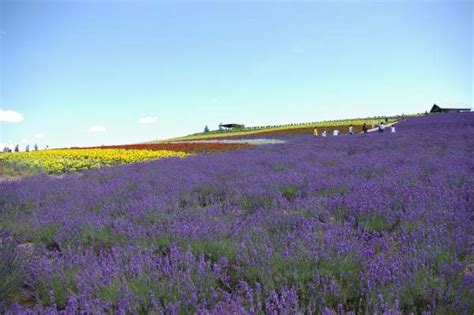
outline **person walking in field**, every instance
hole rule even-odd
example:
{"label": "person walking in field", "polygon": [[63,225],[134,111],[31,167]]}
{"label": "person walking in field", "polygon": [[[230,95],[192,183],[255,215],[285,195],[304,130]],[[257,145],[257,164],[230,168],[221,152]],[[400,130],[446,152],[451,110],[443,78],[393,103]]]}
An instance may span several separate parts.
{"label": "person walking in field", "polygon": [[18,143],[15,147],[14,151],[17,152],[19,152],[19,147]]}
{"label": "person walking in field", "polygon": [[364,134],[367,134],[368,132],[368,127],[366,123],[364,122],[362,129]]}
{"label": "person walking in field", "polygon": [[396,133],[396,130],[394,125],[392,125],[391,128],[391,133]]}
{"label": "person walking in field", "polygon": [[339,132],[339,130],[335,129],[333,132],[333,136],[338,136]]}
{"label": "person walking in field", "polygon": [[353,135],[354,131],[353,130],[353,125],[350,125],[349,128],[349,134],[352,135]]}
{"label": "person walking in field", "polygon": [[318,133],[318,131],[316,127],[315,127],[313,131],[313,135],[316,136],[320,135]]}
{"label": "person walking in field", "polygon": [[327,135],[327,134],[326,130],[323,130],[322,135],[322,137],[326,137]]}
{"label": "person walking in field", "polygon": [[378,129],[379,132],[384,132],[384,130],[385,126],[384,126],[383,122],[380,122]]}
{"label": "person walking in field", "polygon": [[25,152],[29,152],[29,145],[27,145],[25,149]]}
{"label": "person walking in field", "polygon": [[34,150],[37,151],[38,151],[38,146],[36,143],[34,146]]}

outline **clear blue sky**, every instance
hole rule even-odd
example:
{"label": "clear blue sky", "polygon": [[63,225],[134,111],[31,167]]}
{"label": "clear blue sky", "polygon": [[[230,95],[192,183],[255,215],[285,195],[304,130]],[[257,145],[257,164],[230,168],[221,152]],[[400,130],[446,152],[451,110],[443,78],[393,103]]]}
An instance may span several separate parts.
{"label": "clear blue sky", "polygon": [[[129,143],[177,136],[200,131],[207,125],[213,130],[220,122],[233,122],[251,125],[291,123],[364,116],[424,112],[434,103],[445,105],[472,106],[473,94],[473,5],[471,1],[432,1],[232,2],[84,1],[0,1],[0,41],[1,48],[0,107],[4,122],[0,122],[0,144],[13,143],[61,146]],[[151,123],[143,124],[138,121],[145,118]]]}

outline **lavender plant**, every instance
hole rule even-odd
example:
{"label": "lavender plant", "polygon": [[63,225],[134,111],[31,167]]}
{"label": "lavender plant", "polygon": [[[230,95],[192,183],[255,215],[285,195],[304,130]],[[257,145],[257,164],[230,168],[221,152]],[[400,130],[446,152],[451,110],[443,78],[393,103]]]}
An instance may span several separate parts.
{"label": "lavender plant", "polygon": [[13,299],[15,295],[18,294],[22,286],[22,280],[21,259],[12,240],[5,234],[3,234],[0,239],[0,312],[4,312]]}

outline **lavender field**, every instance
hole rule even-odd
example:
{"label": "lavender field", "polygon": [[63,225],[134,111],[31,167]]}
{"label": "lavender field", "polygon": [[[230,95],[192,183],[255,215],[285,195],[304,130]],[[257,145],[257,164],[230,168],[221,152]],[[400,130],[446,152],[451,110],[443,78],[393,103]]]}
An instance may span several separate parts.
{"label": "lavender field", "polygon": [[136,314],[369,314],[421,314],[474,314],[474,113],[433,115],[399,122],[396,134],[384,133],[323,138],[306,135],[277,136],[286,143],[261,145],[252,149],[168,159],[69,174],[61,178],[40,176],[0,184],[0,311],[8,314],[33,313],[95,314],[99,313]]}

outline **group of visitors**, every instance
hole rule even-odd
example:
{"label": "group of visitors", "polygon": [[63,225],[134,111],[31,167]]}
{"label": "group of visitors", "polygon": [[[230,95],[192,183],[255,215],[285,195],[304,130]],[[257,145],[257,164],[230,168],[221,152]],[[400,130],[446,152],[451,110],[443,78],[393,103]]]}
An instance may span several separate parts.
{"label": "group of visitors", "polygon": [[[4,146],[2,153],[20,152],[20,149],[18,143],[14,148],[13,150],[7,146]],[[29,152],[30,150],[30,145],[26,145],[25,150],[25,152]],[[34,150],[37,151],[38,151],[38,146],[36,143],[34,146]]]}
{"label": "group of visitors", "polygon": [[[385,128],[386,128],[383,121],[381,121],[378,126],[377,129],[379,133],[384,132]],[[362,131],[365,135],[366,134],[370,131],[366,123],[364,123],[362,127]],[[353,125],[350,125],[348,129],[348,133],[349,135],[353,135],[354,133],[354,129]],[[340,132],[338,129],[336,129],[332,131],[333,136],[338,136]],[[315,126],[313,133],[314,136],[319,136],[319,133],[317,128]],[[396,133],[395,125],[391,125],[390,127],[391,133]],[[327,137],[328,134],[326,130],[323,130],[321,134],[322,137]],[[372,128],[370,129],[375,129],[375,126],[373,120],[372,122]],[[388,121],[387,118],[384,120]]]}

